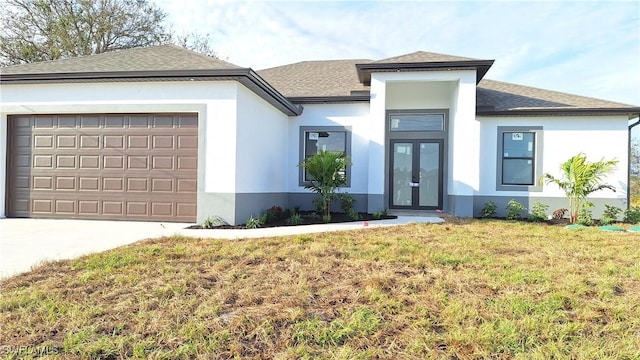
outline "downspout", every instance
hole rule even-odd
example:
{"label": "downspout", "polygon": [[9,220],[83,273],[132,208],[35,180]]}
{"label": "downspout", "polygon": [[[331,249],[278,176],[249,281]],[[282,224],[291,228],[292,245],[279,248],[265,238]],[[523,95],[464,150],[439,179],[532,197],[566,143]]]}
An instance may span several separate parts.
{"label": "downspout", "polygon": [[640,124],[640,117],[637,117],[635,122],[628,126],[628,160],[627,183],[627,208],[631,208],[631,154],[632,136],[631,134],[634,127]]}

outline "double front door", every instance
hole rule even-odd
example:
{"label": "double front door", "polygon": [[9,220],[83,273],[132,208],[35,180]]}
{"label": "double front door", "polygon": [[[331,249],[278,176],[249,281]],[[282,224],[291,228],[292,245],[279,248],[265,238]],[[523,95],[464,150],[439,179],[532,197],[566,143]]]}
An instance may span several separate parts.
{"label": "double front door", "polygon": [[420,209],[429,210],[442,209],[443,187],[443,171],[442,166],[443,140],[391,140],[389,196],[389,202],[390,208],[403,209]]}

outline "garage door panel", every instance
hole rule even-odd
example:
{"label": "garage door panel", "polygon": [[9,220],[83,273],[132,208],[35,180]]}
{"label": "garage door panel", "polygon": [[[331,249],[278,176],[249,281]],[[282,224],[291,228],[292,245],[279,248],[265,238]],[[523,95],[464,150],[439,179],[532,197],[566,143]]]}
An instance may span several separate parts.
{"label": "garage door panel", "polygon": [[197,116],[193,114],[130,115],[126,114],[90,115],[52,115],[10,116],[9,159],[9,198],[7,212],[9,216],[30,217],[147,220],[178,221],[195,221],[197,177]]}

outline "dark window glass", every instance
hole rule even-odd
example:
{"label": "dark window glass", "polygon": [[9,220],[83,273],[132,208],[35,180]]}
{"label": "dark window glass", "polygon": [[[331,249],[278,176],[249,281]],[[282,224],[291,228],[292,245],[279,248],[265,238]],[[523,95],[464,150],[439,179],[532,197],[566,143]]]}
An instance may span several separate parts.
{"label": "dark window glass", "polygon": [[535,134],[530,132],[503,132],[502,176],[502,185],[534,185],[535,181],[534,177],[535,147]]}

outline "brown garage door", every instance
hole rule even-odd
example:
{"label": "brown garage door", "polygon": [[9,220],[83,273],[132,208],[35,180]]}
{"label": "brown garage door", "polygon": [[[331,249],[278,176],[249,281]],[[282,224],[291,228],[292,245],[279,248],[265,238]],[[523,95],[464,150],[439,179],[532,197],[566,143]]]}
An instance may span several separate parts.
{"label": "brown garage door", "polygon": [[197,114],[87,114],[83,115],[22,115],[9,117],[7,209],[8,216],[20,217],[106,219],[192,222],[196,220],[197,136]]}

